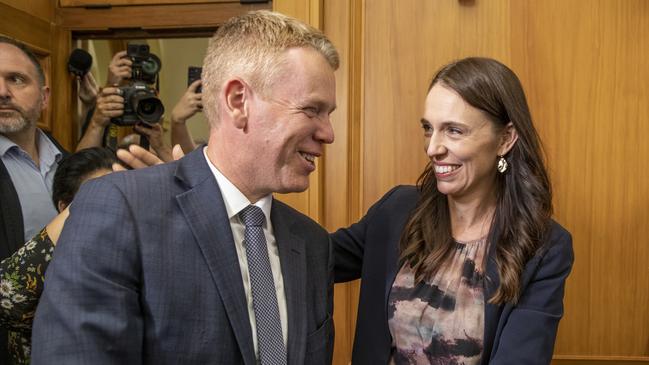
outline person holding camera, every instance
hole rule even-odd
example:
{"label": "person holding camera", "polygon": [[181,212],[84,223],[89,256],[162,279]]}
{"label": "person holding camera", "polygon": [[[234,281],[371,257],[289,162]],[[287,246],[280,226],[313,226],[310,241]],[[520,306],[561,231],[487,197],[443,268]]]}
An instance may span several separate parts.
{"label": "person holding camera", "polygon": [[191,83],[186,91],[178,102],[174,107],[171,114],[171,141],[172,145],[179,144],[185,154],[192,151],[197,147],[186,124],[187,120],[197,113],[202,111],[203,106],[202,101],[202,93],[200,89],[202,81],[200,79]]}
{"label": "person holding camera", "polygon": [[[92,147],[106,146],[105,142],[111,118],[121,115],[120,110],[123,112],[123,105],[124,101],[118,88],[122,81],[131,77],[131,66],[132,62],[127,56],[126,51],[120,51],[114,55],[108,67],[108,73],[105,87],[100,87],[97,91],[96,84],[94,88],[88,85],[92,76],[89,71],[80,81],[80,91],[79,96],[84,104],[92,103],[93,107],[88,111],[86,121],[83,127],[83,136],[77,145],[76,151]],[[94,96],[89,95],[89,90],[94,90]]]}

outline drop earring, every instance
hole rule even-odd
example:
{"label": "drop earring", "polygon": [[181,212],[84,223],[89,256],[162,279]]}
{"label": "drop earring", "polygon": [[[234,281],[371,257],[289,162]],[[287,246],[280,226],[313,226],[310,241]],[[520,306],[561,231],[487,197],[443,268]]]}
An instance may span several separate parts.
{"label": "drop earring", "polygon": [[507,171],[508,167],[508,163],[504,157],[502,156],[500,156],[498,160],[497,167],[497,171],[502,174],[503,174]]}

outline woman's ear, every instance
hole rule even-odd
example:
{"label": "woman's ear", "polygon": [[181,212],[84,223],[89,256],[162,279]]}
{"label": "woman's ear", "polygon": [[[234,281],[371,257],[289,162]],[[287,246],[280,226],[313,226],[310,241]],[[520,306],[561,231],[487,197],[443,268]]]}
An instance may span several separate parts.
{"label": "woman's ear", "polygon": [[512,122],[509,122],[501,132],[501,141],[498,153],[499,156],[503,156],[507,154],[511,149],[514,145],[518,138],[518,134]]}
{"label": "woman's ear", "polygon": [[59,213],[66,209],[68,205],[64,201],[60,200],[59,200],[57,204],[57,208]]}
{"label": "woman's ear", "polygon": [[234,124],[238,128],[243,129],[246,127],[248,119],[248,111],[247,104],[248,102],[247,93],[248,86],[243,80],[237,79],[232,79],[227,81],[224,88],[226,113],[230,116]]}

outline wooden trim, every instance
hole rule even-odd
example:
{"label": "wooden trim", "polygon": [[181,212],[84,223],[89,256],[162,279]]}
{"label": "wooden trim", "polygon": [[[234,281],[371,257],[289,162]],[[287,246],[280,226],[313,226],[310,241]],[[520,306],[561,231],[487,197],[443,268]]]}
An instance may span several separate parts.
{"label": "wooden trim", "polygon": [[39,49],[44,51],[50,48],[49,40],[50,38],[50,23],[42,19],[38,18],[0,2],[0,33],[19,40],[34,49]]}
{"label": "wooden trim", "polygon": [[649,363],[649,356],[602,356],[574,355],[553,355],[553,361],[592,361],[601,361],[608,362],[612,361],[619,362],[645,362]]}
{"label": "wooden trim", "polygon": [[67,71],[67,62],[72,47],[71,32],[58,26],[52,25],[51,29],[52,55],[52,68],[50,88],[50,105],[48,109],[51,110],[51,115],[53,119],[51,126],[52,133],[59,143],[69,151],[74,151],[78,138],[78,132],[74,118],[75,113],[72,108],[72,94],[74,79]]}
{"label": "wooden trim", "polygon": [[324,0],[309,0],[309,10],[308,8],[309,15],[309,24],[314,27],[321,30],[323,29],[324,19],[324,13],[323,8],[324,4]]}
{"label": "wooden trim", "polygon": [[348,104],[348,163],[348,198],[349,204],[348,217],[351,222],[357,221],[362,217],[363,211],[362,187],[363,181],[363,160],[362,156],[363,146],[363,110],[364,84],[363,80],[364,64],[364,44],[363,40],[364,14],[364,0],[350,0],[349,5],[350,16],[349,53],[349,81]]}
{"label": "wooden trim", "polygon": [[60,7],[82,7],[105,6],[131,6],[135,4],[140,5],[150,5],[173,4],[183,4],[187,5],[191,4],[214,3],[226,3],[239,2],[235,0],[60,0],[59,3]]}
{"label": "wooden trim", "polygon": [[198,28],[215,27],[232,17],[249,11],[256,10],[270,9],[270,4],[251,4],[243,5],[238,3],[222,3],[183,5],[137,5],[122,7],[90,9],[80,8],[60,8],[58,12],[59,22],[62,27],[72,30],[92,30],[107,31],[114,28],[149,29]]}

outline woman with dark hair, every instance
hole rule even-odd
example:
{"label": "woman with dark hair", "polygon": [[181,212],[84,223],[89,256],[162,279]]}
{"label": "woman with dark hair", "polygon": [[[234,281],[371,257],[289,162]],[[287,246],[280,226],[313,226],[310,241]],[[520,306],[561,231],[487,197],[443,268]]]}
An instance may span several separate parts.
{"label": "woman with dark hair", "polygon": [[53,202],[60,213],[45,227],[14,254],[0,262],[0,324],[9,330],[9,350],[14,364],[29,364],[31,330],[33,318],[43,287],[44,274],[61,231],[68,214],[67,208],[82,183],[90,179],[112,172],[112,166],[117,160],[114,153],[106,148],[95,147],[81,150],[62,159],[53,179]]}
{"label": "woman with dark hair", "polygon": [[495,60],[483,58],[466,58],[443,67],[432,80],[426,99],[424,116],[421,120],[426,151],[430,161],[415,187],[400,186],[390,190],[358,223],[332,234],[336,257],[335,277],[337,282],[362,278],[352,363],[360,364],[550,364],[558,324],[563,312],[564,285],[573,263],[571,235],[552,219],[552,192],[539,141],[520,81],[510,69]]}

